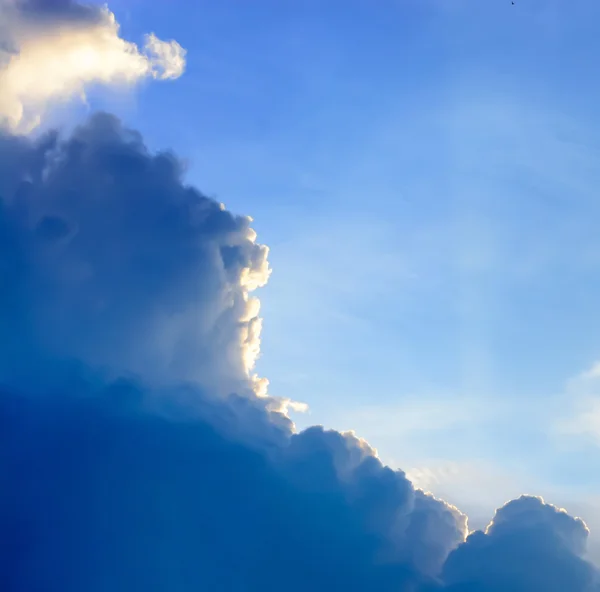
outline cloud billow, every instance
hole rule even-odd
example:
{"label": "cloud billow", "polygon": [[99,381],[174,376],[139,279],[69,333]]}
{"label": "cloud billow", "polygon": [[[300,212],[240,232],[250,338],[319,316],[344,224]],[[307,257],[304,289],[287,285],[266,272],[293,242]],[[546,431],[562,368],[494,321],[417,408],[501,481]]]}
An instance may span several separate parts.
{"label": "cloud billow", "polygon": [[485,532],[475,532],[468,537],[465,543],[451,553],[444,567],[444,578],[450,585],[451,591],[530,592],[541,590],[548,592],[560,592],[568,590],[587,591],[599,591],[598,573],[592,565],[583,559],[588,535],[588,531],[584,523],[536,497],[524,496],[508,503],[497,511],[495,516]]}
{"label": "cloud billow", "polygon": [[[64,143],[52,134],[35,143],[8,136],[0,139],[0,154],[7,155],[0,164],[0,189],[3,193],[2,222],[7,227],[3,285],[9,285],[2,298],[27,289],[31,291],[3,313],[4,322],[21,322],[20,336],[32,340],[26,347],[40,344],[60,356],[79,356],[92,365],[108,367],[120,373],[141,373],[158,381],[181,380],[197,381],[212,392],[238,392],[258,388],[251,374],[258,345],[260,323],[257,302],[248,297],[248,292],[266,281],[269,272],[266,260],[266,248],[256,243],[248,218],[233,216],[214,201],[181,183],[182,165],[168,153],[149,156],[138,135],[122,128],[114,117],[99,114]],[[20,261],[27,266],[27,277],[18,266]]]}
{"label": "cloud billow", "polygon": [[50,105],[76,98],[85,98],[86,90],[94,84],[130,86],[148,77],[161,80],[178,78],[185,69],[185,50],[175,41],[162,41],[152,33],[146,36],[143,48],[121,38],[119,34],[119,25],[114,16],[106,7],[88,6],[67,0],[0,0],[0,123],[16,131],[29,131],[38,125]]}

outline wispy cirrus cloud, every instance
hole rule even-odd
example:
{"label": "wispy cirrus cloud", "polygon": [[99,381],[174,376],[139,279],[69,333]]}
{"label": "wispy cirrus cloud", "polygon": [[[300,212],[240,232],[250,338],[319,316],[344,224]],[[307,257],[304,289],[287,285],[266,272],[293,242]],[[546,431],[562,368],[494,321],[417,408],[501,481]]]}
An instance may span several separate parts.
{"label": "wispy cirrus cloud", "polygon": [[560,418],[555,426],[561,435],[582,438],[596,446],[600,446],[600,362],[596,362],[588,369],[568,381],[566,390],[567,400],[566,405],[568,412],[565,417]]}

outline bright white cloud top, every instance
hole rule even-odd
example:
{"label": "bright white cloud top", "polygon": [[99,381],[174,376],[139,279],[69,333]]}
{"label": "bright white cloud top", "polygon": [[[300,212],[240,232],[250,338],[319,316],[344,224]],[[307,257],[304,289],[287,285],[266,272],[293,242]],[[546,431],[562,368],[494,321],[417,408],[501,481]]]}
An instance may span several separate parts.
{"label": "bright white cloud top", "polygon": [[12,130],[27,131],[37,126],[46,109],[54,103],[63,102],[77,97],[85,100],[86,89],[94,84],[130,86],[146,78],[163,80],[179,78],[185,69],[185,50],[175,41],[162,41],[153,34],[146,35],[143,48],[120,37],[119,26],[113,13],[106,7],[96,8],[64,3],[56,8],[41,10],[34,3],[16,3],[9,0],[0,0],[0,109],[0,117]]}

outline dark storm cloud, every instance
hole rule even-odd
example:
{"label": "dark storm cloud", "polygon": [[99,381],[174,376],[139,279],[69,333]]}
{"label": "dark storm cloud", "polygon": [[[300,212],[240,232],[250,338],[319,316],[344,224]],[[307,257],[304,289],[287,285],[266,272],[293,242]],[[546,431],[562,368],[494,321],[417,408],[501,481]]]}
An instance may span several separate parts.
{"label": "dark storm cloud", "polygon": [[474,533],[464,545],[465,520],[457,510],[415,489],[403,473],[383,466],[371,448],[356,436],[314,427],[296,434],[276,401],[264,396],[263,385],[251,372],[258,351],[260,322],[249,293],[268,279],[267,249],[257,243],[248,218],[235,216],[184,182],[181,162],[169,153],[150,154],[139,134],[124,128],[114,117],[99,114],[64,140],[54,133],[36,141],[0,135],[0,577],[0,588],[8,592],[207,591],[266,592],[273,590],[425,592],[434,590],[527,591],[592,591],[593,568],[582,560],[587,532],[583,524],[539,501],[524,497],[499,510],[487,534]]}

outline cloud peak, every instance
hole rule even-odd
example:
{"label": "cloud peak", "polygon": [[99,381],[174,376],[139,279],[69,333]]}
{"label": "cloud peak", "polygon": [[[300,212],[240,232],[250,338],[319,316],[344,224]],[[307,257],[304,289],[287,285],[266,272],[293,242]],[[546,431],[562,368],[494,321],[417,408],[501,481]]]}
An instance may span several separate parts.
{"label": "cloud peak", "polygon": [[144,48],[120,38],[119,25],[114,16],[106,7],[85,6],[71,1],[51,1],[31,0],[24,2],[10,2],[0,0],[0,113],[0,122],[14,130],[27,131],[37,126],[49,106],[75,98],[85,99],[86,90],[94,84],[128,86],[148,77],[164,80],[178,78],[185,69],[185,50],[175,41],[162,41],[152,33],[146,36]]}

